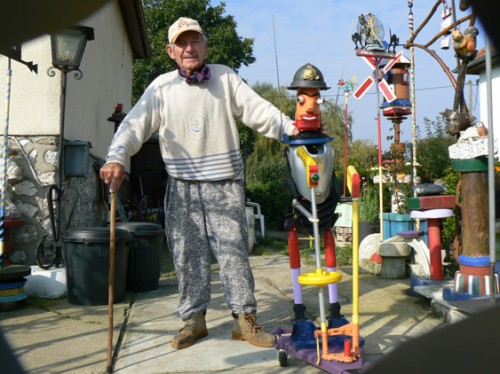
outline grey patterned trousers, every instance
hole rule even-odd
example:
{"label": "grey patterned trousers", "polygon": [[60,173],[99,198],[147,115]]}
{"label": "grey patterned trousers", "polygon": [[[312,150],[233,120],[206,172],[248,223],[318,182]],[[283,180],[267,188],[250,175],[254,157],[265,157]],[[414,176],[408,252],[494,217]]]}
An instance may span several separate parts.
{"label": "grey patterned trousers", "polygon": [[248,236],[245,209],[244,181],[232,180],[209,182],[185,181],[169,177],[165,197],[165,229],[168,248],[172,255],[179,284],[179,313],[183,321],[199,311],[207,310],[211,295],[210,282],[210,249],[219,263],[221,280],[227,305],[233,313],[256,313],[256,301],[254,295],[254,280],[248,257]]}

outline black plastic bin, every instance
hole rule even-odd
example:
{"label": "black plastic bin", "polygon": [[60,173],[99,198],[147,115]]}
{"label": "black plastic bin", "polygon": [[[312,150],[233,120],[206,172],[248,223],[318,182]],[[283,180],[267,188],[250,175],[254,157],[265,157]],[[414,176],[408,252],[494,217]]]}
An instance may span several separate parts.
{"label": "black plastic bin", "polygon": [[161,225],[147,222],[126,222],[117,224],[117,228],[128,231],[133,237],[135,241],[131,243],[129,250],[129,256],[127,272],[126,290],[130,292],[141,292],[154,290],[158,288],[160,275],[160,257],[164,239],[164,233]]}
{"label": "black plastic bin", "polygon": [[[65,261],[66,265],[67,291],[69,303],[77,305],[108,305],[110,250],[110,227],[90,227],[77,230],[68,231],[62,238]],[[113,301],[118,302],[123,301],[125,296],[127,265],[129,249],[129,245],[134,239],[128,232],[117,228],[115,235],[115,271]]]}

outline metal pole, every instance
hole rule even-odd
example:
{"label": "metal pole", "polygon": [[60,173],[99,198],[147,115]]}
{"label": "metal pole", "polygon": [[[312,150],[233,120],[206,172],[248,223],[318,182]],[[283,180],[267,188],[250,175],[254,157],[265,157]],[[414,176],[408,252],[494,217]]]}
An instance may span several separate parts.
{"label": "metal pole", "polygon": [[491,302],[495,302],[495,292],[496,294],[494,274],[495,275],[496,252],[495,221],[496,223],[495,206],[495,186],[494,163],[494,130],[493,121],[491,71],[491,50],[488,36],[485,37],[485,48],[486,52],[485,57],[487,94],[487,110],[488,132],[488,186],[489,238],[489,251],[491,272],[490,277],[490,290]]}
{"label": "metal pole", "polygon": [[[313,226],[314,241],[315,246],[316,264],[316,269],[318,272],[321,268],[321,257],[319,229],[319,220],[317,214],[316,192],[314,186],[310,190],[311,212],[311,222]],[[324,291],[321,285],[318,289],[318,297],[320,316],[321,331],[322,345],[322,350],[323,354],[328,354],[327,327],[326,312],[324,304]],[[318,359],[319,362],[319,356]]]}
{"label": "metal pole", "polygon": [[378,159],[379,181],[379,213],[380,235],[380,240],[383,241],[384,236],[383,213],[383,201],[382,166],[382,153],[381,130],[380,105],[379,86],[379,66],[381,58],[375,58],[376,64],[375,74],[377,98],[377,118],[376,116],[377,123],[378,145]]}
{"label": "metal pole", "polygon": [[8,142],[8,134],[10,115],[10,104],[11,82],[12,75],[11,64],[11,60],[9,57],[8,61],[7,78],[6,101],[6,112],[4,132],[3,136],[2,157],[3,161],[2,170],[2,179],[0,203],[0,269],[3,269],[4,264],[3,260],[4,254],[5,232],[6,227],[5,223],[6,219],[6,206],[7,184],[7,164],[8,158],[7,154]]}
{"label": "metal pole", "polygon": [[345,100],[345,124],[344,145],[344,176],[343,195],[346,196],[347,190],[347,158],[348,150],[347,152],[348,144],[348,137],[349,125],[348,121],[349,117],[348,106],[348,98],[349,94],[347,90],[344,92]]}
{"label": "metal pole", "polygon": [[[472,82],[470,79],[467,83],[468,87],[469,98],[469,102],[468,107],[470,112],[472,112],[473,104],[472,100],[473,100],[472,86]],[[471,113],[470,113],[471,115],[473,114]]]}
{"label": "metal pole", "polygon": [[57,208],[56,212],[57,216],[56,219],[56,233],[54,233],[54,241],[56,242],[59,240],[61,224],[62,214],[61,210],[62,208],[62,190],[64,166],[64,138],[65,116],[66,96],[67,76],[67,72],[62,72],[62,91],[61,116],[59,136],[58,172],[57,191]]}
{"label": "metal pole", "polygon": [[[416,110],[415,76],[414,51],[414,47],[410,47],[410,79],[411,97],[412,119],[412,144],[413,142],[412,151],[412,187],[416,186],[417,178],[417,135]],[[409,29],[410,39],[413,35],[413,28],[414,24],[413,15],[412,11],[413,1],[409,1],[408,4],[410,9],[409,12]],[[413,187],[413,196],[416,197],[417,195],[416,191]]]}
{"label": "metal pole", "polygon": [[[452,12],[453,26],[454,24],[453,30],[456,30],[458,27],[457,23],[456,12],[455,1],[453,0],[451,0],[452,8]],[[456,65],[457,63],[456,69],[459,70],[460,66],[460,61],[457,55],[456,60]]]}

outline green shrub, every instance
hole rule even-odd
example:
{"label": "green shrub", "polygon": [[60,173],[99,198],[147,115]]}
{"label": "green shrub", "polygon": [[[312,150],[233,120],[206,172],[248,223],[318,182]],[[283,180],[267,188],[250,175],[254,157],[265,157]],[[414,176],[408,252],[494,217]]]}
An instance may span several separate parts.
{"label": "green shrub", "polygon": [[267,161],[263,161],[257,165],[253,164],[252,175],[248,180],[246,188],[247,198],[256,203],[260,204],[262,213],[265,217],[266,227],[281,230],[284,222],[286,213],[291,212],[291,196],[286,182],[285,169],[285,160],[283,158],[278,161],[274,160]]}
{"label": "green shrub", "polygon": [[[451,242],[454,240],[456,229],[456,217],[451,217],[443,220],[442,243],[447,246]],[[450,167],[445,170],[443,180],[447,187],[446,191],[446,195],[455,195],[456,191],[456,187],[460,179],[460,176],[458,172],[456,172]]]}
{"label": "green shrub", "polygon": [[360,196],[359,205],[359,220],[365,222],[376,222],[379,218],[379,214],[380,210],[379,205],[379,194],[377,186],[369,184],[367,184],[365,188],[363,188]]}
{"label": "green shrub", "polygon": [[352,246],[350,243],[349,245],[337,246],[336,249],[336,256],[337,266],[347,266],[352,265]]}

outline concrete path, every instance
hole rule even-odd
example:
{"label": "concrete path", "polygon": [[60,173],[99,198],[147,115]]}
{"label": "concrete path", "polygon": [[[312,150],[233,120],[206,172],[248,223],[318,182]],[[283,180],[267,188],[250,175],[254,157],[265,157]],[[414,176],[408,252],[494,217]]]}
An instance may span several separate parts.
{"label": "concrete path", "polygon": [[[216,267],[213,272],[212,299],[207,315],[209,335],[190,348],[182,350],[172,350],[171,345],[172,338],[183,325],[177,313],[177,278],[162,279],[157,290],[135,294],[127,293],[125,301],[114,305],[114,373],[217,373],[221,372],[252,373],[319,373],[319,369],[293,357],[289,358],[287,368],[279,367],[276,350],[257,348],[247,343],[231,340],[232,317],[225,303]],[[66,299],[29,299],[13,311],[0,311],[0,331],[6,338],[14,355],[28,373],[105,373],[107,361],[108,306],[78,306],[69,304]],[[365,343],[362,360],[367,366],[406,341],[446,324],[444,318],[434,316],[428,299],[410,292],[409,279],[386,279],[362,271],[360,278],[360,327]],[[278,327],[291,328],[293,298],[288,256],[275,254],[250,257],[256,283],[258,306],[258,320],[269,332]],[[352,316],[352,290],[351,267],[340,268],[343,278],[338,285],[342,312],[349,321]],[[314,321],[318,316],[318,295],[316,287],[306,287],[303,292],[309,318]],[[314,271],[314,266],[302,266],[305,272]],[[2,356],[9,352],[4,349]]]}

